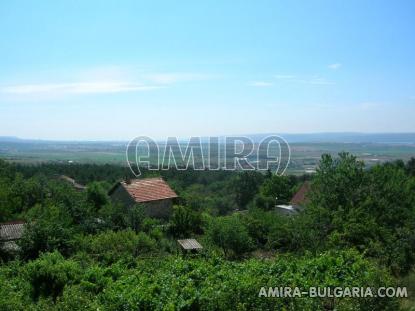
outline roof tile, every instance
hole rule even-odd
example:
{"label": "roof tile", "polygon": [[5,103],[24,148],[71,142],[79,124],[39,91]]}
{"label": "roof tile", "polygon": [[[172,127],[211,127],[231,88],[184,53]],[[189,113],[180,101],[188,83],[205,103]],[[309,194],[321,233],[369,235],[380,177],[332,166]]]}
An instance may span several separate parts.
{"label": "roof tile", "polygon": [[144,179],[137,179],[133,180],[129,183],[125,182],[121,182],[121,184],[127,191],[137,203],[166,199],[169,199],[178,197],[177,195],[162,178],[148,178]]}
{"label": "roof tile", "polygon": [[303,184],[300,188],[291,199],[290,203],[294,205],[301,205],[307,202],[308,200],[308,196],[307,198],[308,193],[310,190],[310,182],[307,181],[303,183]]}

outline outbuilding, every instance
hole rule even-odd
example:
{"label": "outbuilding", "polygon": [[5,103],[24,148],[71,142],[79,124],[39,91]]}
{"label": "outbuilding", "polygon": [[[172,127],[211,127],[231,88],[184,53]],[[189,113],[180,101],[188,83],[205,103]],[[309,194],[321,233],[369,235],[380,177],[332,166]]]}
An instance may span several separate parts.
{"label": "outbuilding", "polygon": [[18,220],[19,221],[12,221],[4,223],[0,223],[0,240],[1,244],[0,247],[7,251],[17,251],[19,248],[16,242],[22,237],[26,223],[26,222]]}
{"label": "outbuilding", "polygon": [[196,239],[180,239],[182,240],[177,240],[178,244],[179,244],[181,249],[183,253],[187,254],[188,253],[196,253],[204,248],[202,246]]}
{"label": "outbuilding", "polygon": [[132,207],[136,204],[143,204],[146,213],[149,217],[160,218],[167,218],[171,215],[172,211],[173,200],[177,198],[178,196],[162,178],[158,177],[154,178],[135,179],[119,182],[115,185],[112,188],[108,193],[111,199],[115,203],[120,203],[128,207]]}

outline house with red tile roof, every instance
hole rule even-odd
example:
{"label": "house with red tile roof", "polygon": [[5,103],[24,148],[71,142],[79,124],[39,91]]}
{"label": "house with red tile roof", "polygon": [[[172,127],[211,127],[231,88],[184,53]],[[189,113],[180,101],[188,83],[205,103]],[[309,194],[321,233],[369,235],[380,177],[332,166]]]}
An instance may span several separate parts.
{"label": "house with red tile roof", "polygon": [[306,181],[307,182],[304,182],[300,188],[294,195],[290,201],[291,204],[295,206],[303,206],[308,201],[308,197],[307,196],[310,190],[310,182]]}
{"label": "house with red tile roof", "polygon": [[310,190],[310,184],[307,180],[306,182],[304,182],[300,188],[294,195],[290,201],[289,204],[284,204],[276,205],[277,211],[281,212],[281,213],[290,215],[295,214],[296,214],[301,211],[304,207],[304,206],[308,201],[308,194]]}
{"label": "house with red tile roof", "polygon": [[146,213],[149,217],[160,218],[167,218],[171,215],[172,211],[173,200],[177,198],[178,196],[162,178],[159,177],[155,178],[136,179],[119,182],[115,185],[113,187],[108,193],[111,199],[115,203],[120,203],[128,207],[138,204],[142,204],[144,206]]}

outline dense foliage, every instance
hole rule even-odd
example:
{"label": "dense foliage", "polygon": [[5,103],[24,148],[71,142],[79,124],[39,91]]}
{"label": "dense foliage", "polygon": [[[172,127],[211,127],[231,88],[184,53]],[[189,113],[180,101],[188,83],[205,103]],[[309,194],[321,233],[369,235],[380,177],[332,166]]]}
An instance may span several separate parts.
{"label": "dense foliage", "polygon": [[339,310],[395,310],[397,303],[396,299],[386,299],[369,298],[365,299],[303,298],[299,299],[293,298],[260,297],[259,293],[262,287],[267,289],[283,285],[297,286],[306,291],[312,282],[313,286],[329,286],[333,288],[337,286],[377,286],[394,285],[388,274],[363,258],[355,251],[324,253],[317,257],[294,257],[286,256],[270,261],[249,260],[242,262],[229,262],[216,257],[205,259],[184,259],[176,257],[169,257],[158,259],[117,262],[111,265],[103,266],[93,262],[86,263],[82,260],[66,259],[57,252],[43,254],[36,260],[24,265],[16,263],[1,267],[0,310],[24,310],[28,309],[49,310],[143,310],[271,310],[277,309],[308,310],[331,309],[335,307]]}
{"label": "dense foliage", "polygon": [[[163,171],[159,172],[180,196],[169,220],[147,218],[143,205],[128,207],[111,201],[107,194],[115,181],[129,176],[125,168],[109,165],[55,164],[51,163],[34,166],[23,166],[0,161],[0,222],[22,219],[28,222],[17,251],[8,251],[0,246],[0,310],[163,310],[372,310],[397,310],[400,306],[397,299],[375,298],[356,299],[348,298],[268,298],[258,296],[261,287],[296,286],[306,289],[312,286],[394,286],[401,278],[410,280],[415,261],[415,192],[414,159],[405,164],[401,161],[382,164],[369,168],[350,154],[343,153],[336,157],[323,155],[316,174],[309,176],[274,176],[270,173],[217,171]],[[289,216],[276,212],[275,204],[287,204],[304,181],[310,179],[311,187],[301,213]],[[175,239],[195,237],[205,248],[198,255],[182,255]],[[86,191],[79,191],[61,177],[62,173],[87,186]],[[152,176],[155,172],[145,172],[144,176]]]}

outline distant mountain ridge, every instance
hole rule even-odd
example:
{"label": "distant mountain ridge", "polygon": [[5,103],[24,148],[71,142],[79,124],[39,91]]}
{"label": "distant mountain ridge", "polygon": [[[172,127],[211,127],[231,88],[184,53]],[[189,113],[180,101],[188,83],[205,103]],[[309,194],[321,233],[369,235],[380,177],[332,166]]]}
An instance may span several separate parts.
{"label": "distant mountain ridge", "polygon": [[[278,134],[290,143],[373,143],[396,144],[415,144],[415,133],[356,133],[352,132],[336,133],[328,132],[326,133],[293,134],[288,133],[282,134]],[[259,141],[265,137],[273,134],[255,134],[251,135],[245,135],[257,141]]]}
{"label": "distant mountain ridge", "polygon": [[[266,133],[252,134],[228,135],[228,137],[233,136],[241,136],[250,138],[256,143],[258,143],[268,136],[277,135],[283,138],[289,143],[363,143],[386,144],[415,144],[415,133],[369,133],[347,132],[340,133],[330,132],[324,133],[307,133],[303,134],[283,133]],[[202,142],[208,142],[208,137],[203,137]],[[219,140],[223,141],[226,136],[221,136]],[[181,140],[184,142],[187,140]]]}
{"label": "distant mountain ridge", "polygon": [[[255,142],[259,142],[266,137],[272,135],[278,135],[282,137],[290,143],[372,143],[395,144],[415,144],[415,133],[370,133],[348,132],[337,133],[335,132],[321,133],[305,133],[301,134],[283,133],[262,133],[252,134],[230,135],[223,135],[219,137],[221,141],[227,136],[242,136],[250,138]],[[115,143],[125,143],[128,141],[101,140],[96,141],[92,140],[53,140],[31,139],[26,139],[13,136],[0,136],[0,143],[47,143],[61,143],[65,144],[80,143],[92,143],[96,144]],[[179,141],[183,142],[187,142],[188,138],[179,138]],[[202,138],[202,142],[207,142],[209,138],[207,136]],[[156,140],[161,142],[165,142],[165,140]]]}
{"label": "distant mountain ridge", "polygon": [[0,142],[14,142],[21,141],[21,139],[17,137],[11,136],[0,136]]}

